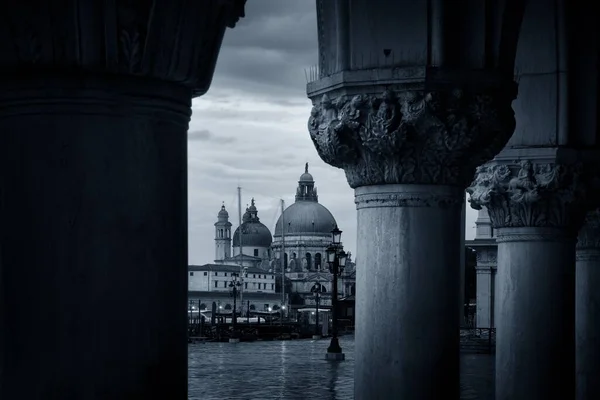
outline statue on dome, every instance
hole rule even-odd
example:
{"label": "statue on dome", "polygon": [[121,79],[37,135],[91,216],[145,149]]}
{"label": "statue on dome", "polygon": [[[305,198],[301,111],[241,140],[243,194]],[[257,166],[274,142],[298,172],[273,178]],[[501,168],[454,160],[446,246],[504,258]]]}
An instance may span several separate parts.
{"label": "statue on dome", "polygon": [[305,173],[308,173],[308,162],[306,162],[305,167]]}

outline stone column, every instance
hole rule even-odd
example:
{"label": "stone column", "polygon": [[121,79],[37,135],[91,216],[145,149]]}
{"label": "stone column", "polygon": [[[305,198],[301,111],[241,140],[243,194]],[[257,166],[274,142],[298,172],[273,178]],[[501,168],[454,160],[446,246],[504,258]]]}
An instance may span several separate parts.
{"label": "stone column", "polygon": [[0,87],[0,336],[0,399],[116,399],[187,398],[187,130],[192,96],[203,94],[208,88],[225,27],[234,23],[244,5],[233,2],[125,2],[51,2],[41,9],[38,2],[24,0],[1,10],[3,29],[0,33]]}
{"label": "stone column", "polygon": [[[458,90],[420,91],[412,84],[382,93],[342,96],[332,100],[326,95],[315,103],[309,123],[309,131],[321,158],[329,164],[344,169],[350,186],[354,188],[358,213],[358,247],[369,268],[357,270],[356,336],[355,351],[355,399],[459,399],[459,303],[461,246],[460,229],[464,190],[476,165],[484,158],[490,157],[502,147],[514,128],[511,100],[514,92],[497,89],[475,93]],[[512,88],[509,80],[505,87]]]}
{"label": "stone column", "polygon": [[497,231],[498,254],[496,335],[496,400],[523,399],[573,398],[575,391],[575,339],[574,335],[575,289],[575,243],[577,228],[581,225],[584,193],[578,166],[549,162],[535,163],[525,160],[518,165],[490,164],[480,167],[473,185],[467,190],[471,195],[471,203],[476,208],[484,206],[488,209],[492,225]]}
{"label": "stone column", "polygon": [[494,316],[495,308],[496,275],[497,271],[496,262],[496,249],[494,245],[494,248],[487,249],[482,247],[477,248],[476,284],[476,303],[477,307],[476,314],[476,327],[481,328],[495,328]]}
{"label": "stone column", "polygon": [[577,400],[583,400],[600,398],[600,289],[600,209],[587,214],[585,224],[579,232],[576,255],[576,317],[576,360],[577,382]]}

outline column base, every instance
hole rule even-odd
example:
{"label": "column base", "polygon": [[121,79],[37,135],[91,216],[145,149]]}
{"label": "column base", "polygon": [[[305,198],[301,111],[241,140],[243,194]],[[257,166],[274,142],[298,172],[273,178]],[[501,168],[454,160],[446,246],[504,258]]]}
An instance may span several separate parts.
{"label": "column base", "polygon": [[335,353],[327,352],[325,356],[325,360],[330,361],[344,361],[345,359],[345,354],[343,353]]}
{"label": "column base", "polygon": [[322,339],[322,336],[320,335],[313,335],[312,338],[314,340],[318,340]]}

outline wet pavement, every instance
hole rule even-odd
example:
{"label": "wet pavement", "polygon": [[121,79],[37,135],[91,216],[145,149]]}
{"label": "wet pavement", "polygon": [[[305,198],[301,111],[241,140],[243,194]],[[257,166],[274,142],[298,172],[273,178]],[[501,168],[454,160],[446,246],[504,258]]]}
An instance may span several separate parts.
{"label": "wet pavement", "polygon": [[[337,363],[324,361],[324,355],[330,340],[267,341],[235,344],[223,343],[189,344],[189,400],[269,400],[273,399],[300,400],[304,399],[347,400],[353,399],[354,340],[350,336],[340,338],[340,343],[346,355],[346,361]],[[484,400],[493,399],[494,386],[493,379],[494,357],[489,355],[471,354],[461,354],[461,400]]]}

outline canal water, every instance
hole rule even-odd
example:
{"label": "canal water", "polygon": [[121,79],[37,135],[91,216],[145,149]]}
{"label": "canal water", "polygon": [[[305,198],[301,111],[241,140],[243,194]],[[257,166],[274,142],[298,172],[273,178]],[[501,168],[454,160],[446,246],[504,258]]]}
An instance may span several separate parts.
{"label": "canal water", "polygon": [[[226,343],[189,344],[189,400],[273,400],[277,399],[294,400],[313,399],[326,400],[353,400],[354,339],[350,336],[340,337],[340,343],[346,356],[346,361],[337,363],[324,361],[324,355],[330,340],[264,341],[232,344]],[[488,355],[464,354],[461,358],[461,400],[484,400],[493,399],[493,356]]]}

